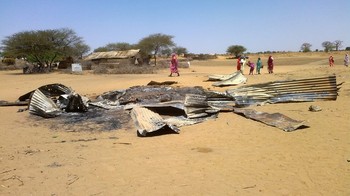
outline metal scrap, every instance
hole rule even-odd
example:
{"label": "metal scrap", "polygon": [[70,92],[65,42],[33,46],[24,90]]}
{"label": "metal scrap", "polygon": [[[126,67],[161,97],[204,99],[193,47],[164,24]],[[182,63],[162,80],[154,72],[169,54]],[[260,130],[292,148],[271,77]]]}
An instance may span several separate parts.
{"label": "metal scrap", "polygon": [[35,90],[29,102],[29,109],[30,113],[41,116],[46,118],[50,118],[55,117],[61,114],[61,110],[60,109],[53,101],[53,100],[47,97],[41,92],[42,91],[38,89],[36,90]]}
{"label": "metal scrap", "polygon": [[242,87],[235,89],[230,89],[226,91],[228,95],[230,95],[235,99],[236,107],[245,107],[251,105],[262,105],[266,103],[275,103],[298,102],[307,102],[323,100],[336,100],[338,95],[338,86],[336,82],[336,76],[327,76],[329,77],[312,78],[302,79],[271,82],[260,84],[250,85]]}
{"label": "metal scrap", "polygon": [[[271,113],[260,112],[250,109],[242,109],[238,108],[253,105],[262,105],[266,103],[272,103],[329,100],[336,100],[339,88],[335,76],[295,80],[271,82],[246,86],[221,92],[209,91],[199,87],[174,87],[166,85],[160,85],[136,86],[123,90],[110,91],[98,96],[95,101],[90,101],[76,93],[71,89],[61,84],[52,84],[43,86],[20,97],[18,101],[29,101],[29,112],[47,118],[61,116],[56,119],[61,120],[61,124],[57,123],[51,126],[69,129],[69,131],[90,130],[113,130],[128,126],[131,116],[137,128],[138,135],[147,136],[162,129],[178,133],[179,127],[199,123],[212,118],[216,118],[219,112],[228,111],[243,115],[249,118],[281,129],[285,131],[293,131],[305,125],[305,121],[298,121],[279,113]],[[236,76],[239,81],[246,81],[239,72],[228,76],[210,76],[211,80],[223,80],[223,84],[233,84]]]}
{"label": "metal scrap", "polygon": [[134,107],[131,111],[131,116],[137,128],[138,133],[142,136],[146,136],[149,133],[153,132],[158,131],[163,128],[167,127],[177,133],[180,131],[177,127],[170,124],[166,123],[160,115],[146,108],[142,107]]}
{"label": "metal scrap", "polygon": [[276,127],[283,130],[287,132],[293,131],[301,127],[305,126],[306,121],[303,121],[295,120],[282,114],[278,113],[271,113],[261,112],[251,109],[247,109],[235,108],[233,113],[241,114],[250,119],[256,120],[268,125]]}
{"label": "metal scrap", "polygon": [[217,74],[211,75],[208,76],[208,81],[218,81],[214,83],[211,85],[219,87],[226,86],[230,86],[237,85],[242,83],[246,83],[247,82],[247,78],[239,71],[236,72],[232,74],[221,75]]}

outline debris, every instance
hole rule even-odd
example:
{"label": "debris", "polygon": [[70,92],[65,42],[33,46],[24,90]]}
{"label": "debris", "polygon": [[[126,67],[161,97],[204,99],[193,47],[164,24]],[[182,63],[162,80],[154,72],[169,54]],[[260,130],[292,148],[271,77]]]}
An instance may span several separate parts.
{"label": "debris", "polygon": [[[246,86],[221,92],[210,91],[198,86],[192,87],[176,87],[170,86],[175,81],[156,82],[152,81],[146,86],[136,86],[126,89],[106,92],[96,97],[96,101],[92,101],[76,93],[72,89],[60,84],[50,84],[41,87],[20,97],[18,101],[29,101],[29,109],[30,113],[47,118],[57,117],[55,123],[50,123],[51,129],[65,129],[69,131],[103,131],[124,128],[131,128],[129,121],[131,116],[137,128],[138,136],[149,136],[171,132],[179,133],[179,127],[196,124],[217,117],[219,112],[232,112],[242,114],[247,117],[281,129],[285,131],[293,131],[305,125],[305,121],[297,121],[279,113],[270,114],[249,109],[244,110],[239,108],[254,105],[262,105],[266,103],[274,103],[329,100],[336,100],[340,85],[336,85],[336,76],[324,77],[295,80],[271,82]],[[228,75],[213,75],[209,77],[210,81],[219,80],[220,86],[239,84],[247,80],[240,72]],[[319,109],[313,105],[314,110]]]}
{"label": "debris", "polygon": [[[42,86],[38,88],[42,93],[48,97],[57,97],[64,94],[69,94],[73,92],[73,90],[72,89],[61,84],[55,83],[54,84],[50,84]],[[23,95],[18,98],[18,101],[28,101],[35,90],[32,91],[27,93]]]}
{"label": "debris", "polygon": [[65,184],[70,185],[72,184],[78,180],[79,180],[79,177],[76,175],[70,175],[70,174],[67,176],[72,178],[68,179],[68,182]]}
{"label": "debris", "polygon": [[6,170],[0,173],[1,174],[7,173],[13,171],[17,170],[15,169],[9,169],[11,170]]}
{"label": "debris", "polygon": [[223,86],[231,86],[240,84],[245,83],[247,82],[247,78],[240,72],[238,71],[231,75],[228,75],[231,77],[227,77],[227,80],[225,76],[222,77],[222,79],[225,79],[220,81],[212,84],[212,86],[222,87]]}
{"label": "debris", "polygon": [[28,101],[19,101],[11,102],[0,100],[0,106],[24,106],[28,105]]}
{"label": "debris", "polygon": [[179,82],[173,81],[166,81],[162,82],[150,81],[147,85],[147,86],[156,85],[169,85],[176,84]]}
{"label": "debris", "polygon": [[287,132],[290,132],[295,130],[303,126],[305,126],[305,121],[300,121],[292,119],[282,114],[278,113],[273,113],[259,112],[252,109],[245,109],[235,108],[233,113],[242,114],[246,117],[254,120],[259,121],[265,124],[276,127],[283,130]]}
{"label": "debris", "polygon": [[24,184],[23,180],[19,177],[21,176],[14,175],[11,177],[6,179],[2,179],[2,181],[15,180],[17,180],[21,183],[17,186],[23,186]]}
{"label": "debris", "polygon": [[137,128],[137,130],[140,136],[145,136],[149,133],[154,132],[166,127],[170,128],[171,130],[177,133],[180,131],[177,127],[170,124],[167,124],[159,114],[155,113],[148,109],[143,107],[134,107],[131,111],[131,116]]}
{"label": "debris", "polygon": [[244,187],[241,189],[246,189],[255,188],[256,186],[257,185],[253,185],[251,186]]}
{"label": "debris", "polygon": [[57,162],[54,162],[46,166],[48,167],[55,168],[55,167],[59,167],[63,166],[63,165]]}
{"label": "debris", "polygon": [[205,117],[211,114],[220,112],[219,111],[219,109],[215,109],[208,105],[207,98],[206,96],[200,95],[191,94],[187,94],[185,98],[184,104],[185,106],[185,110],[187,117],[191,119],[194,118]]}
{"label": "debris", "polygon": [[322,108],[320,106],[312,105],[309,107],[309,111],[313,112],[317,112],[322,111]]}
{"label": "debris", "polygon": [[235,72],[231,74],[226,74],[224,75],[220,74],[216,74],[210,75],[208,76],[208,80],[206,81],[224,81],[229,79],[239,74],[240,73],[242,72],[238,71],[236,72]]}
{"label": "debris", "polygon": [[71,94],[69,94],[67,98],[68,100],[67,107],[66,105],[65,111],[68,112],[87,112],[88,110],[88,106],[87,101],[88,103],[87,97],[84,101],[83,99],[79,94],[73,93]]}
{"label": "debris", "polygon": [[55,117],[61,114],[61,111],[58,107],[51,99],[46,97],[38,88],[37,90],[35,90],[30,100],[29,105],[29,109],[30,113],[41,116],[46,118],[50,118]]}
{"label": "debris", "polygon": [[234,98],[237,107],[245,107],[251,105],[261,105],[265,103],[275,103],[298,102],[307,102],[323,100],[336,100],[338,95],[337,91],[339,90],[338,86],[336,83],[336,76],[329,76],[327,77],[313,78],[293,80],[272,82],[265,83],[246,86],[235,89],[230,89],[225,92],[230,95]]}

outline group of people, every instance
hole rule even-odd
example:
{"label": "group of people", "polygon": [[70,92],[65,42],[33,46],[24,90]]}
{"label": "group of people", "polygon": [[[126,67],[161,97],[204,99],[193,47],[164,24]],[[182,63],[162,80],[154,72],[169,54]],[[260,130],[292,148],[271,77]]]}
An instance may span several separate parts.
{"label": "group of people", "polygon": [[[249,75],[254,75],[255,66],[254,62],[250,61],[248,57],[247,57],[242,56],[237,59],[237,71],[239,71],[243,74],[244,74],[244,70],[247,65],[250,69],[249,70]],[[170,69],[170,74],[169,76],[171,77],[173,73],[178,75],[176,76],[180,76],[178,69],[178,62],[176,54],[172,54],[171,56]],[[268,69],[268,73],[271,74],[273,73],[274,64],[274,60],[272,56],[269,56],[268,60],[267,61]],[[261,74],[261,70],[263,67],[262,61],[260,57],[259,57],[256,63],[256,74]],[[346,54],[344,60],[344,64],[347,68],[349,65],[349,56],[350,55]],[[334,66],[334,60],[333,56],[329,56],[329,66],[332,67]]]}
{"label": "group of people", "polygon": [[[240,71],[243,75],[244,73],[245,66],[246,66],[250,67],[249,71],[249,75],[254,75],[255,64],[249,60],[248,59],[250,58],[242,56],[237,59],[237,71]],[[273,73],[274,64],[274,60],[272,56],[269,56],[267,63],[268,65],[268,73],[271,74]],[[261,74],[261,70],[263,67],[262,61],[260,57],[259,57],[256,63],[256,74]]]}
{"label": "group of people", "polygon": [[[345,54],[344,60],[344,64],[347,68],[349,65],[349,55],[347,54]],[[329,60],[329,66],[332,67],[334,66],[334,59],[332,55],[331,55],[328,60]]]}

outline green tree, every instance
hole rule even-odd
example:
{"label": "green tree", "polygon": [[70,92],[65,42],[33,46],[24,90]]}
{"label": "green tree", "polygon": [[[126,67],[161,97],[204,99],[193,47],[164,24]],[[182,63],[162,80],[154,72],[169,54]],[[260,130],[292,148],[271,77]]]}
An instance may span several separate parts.
{"label": "green tree", "polygon": [[82,59],[83,55],[89,52],[90,51],[90,47],[88,45],[81,43],[77,43],[74,45],[75,49],[74,56],[76,56],[81,59]]}
{"label": "green tree", "polygon": [[301,46],[301,51],[306,52],[310,52],[311,50],[311,46],[313,46],[309,43],[303,43]]}
{"label": "green tree", "polygon": [[172,52],[173,51],[169,48],[164,48],[166,49],[162,49],[160,53],[164,55],[170,56]]}
{"label": "green tree", "polygon": [[134,49],[135,47],[136,46],[125,42],[118,42],[116,43],[110,43],[105,46],[101,47],[95,49],[94,52],[99,52],[116,51],[120,51]]}
{"label": "green tree", "polygon": [[165,49],[175,45],[173,41],[172,40],[173,36],[169,35],[162,34],[158,33],[159,34],[153,34],[140,40],[138,44],[137,44],[144,56],[145,55],[149,55],[153,53],[153,55],[155,59],[155,66],[157,62],[156,55],[164,49]]}
{"label": "green tree", "polygon": [[179,47],[175,47],[172,49],[173,53],[180,54],[187,54],[188,52],[186,48],[182,47],[181,47],[177,46]]}
{"label": "green tree", "polygon": [[333,51],[334,45],[332,42],[328,41],[324,41],[322,44],[323,48],[324,46],[324,51],[327,52],[331,51],[332,49]]}
{"label": "green tree", "polygon": [[80,56],[85,53],[88,52],[89,48],[83,41],[81,37],[77,36],[73,30],[65,28],[60,29],[48,30],[27,31],[19,32],[5,38],[2,42],[4,52],[6,56],[17,57],[26,57],[28,61],[38,63],[39,67],[47,66],[50,68],[55,61],[70,56]]}
{"label": "green tree", "polygon": [[246,48],[244,46],[238,45],[233,45],[229,46],[226,52],[232,54],[236,56],[234,57],[239,57],[241,55],[246,51]]}

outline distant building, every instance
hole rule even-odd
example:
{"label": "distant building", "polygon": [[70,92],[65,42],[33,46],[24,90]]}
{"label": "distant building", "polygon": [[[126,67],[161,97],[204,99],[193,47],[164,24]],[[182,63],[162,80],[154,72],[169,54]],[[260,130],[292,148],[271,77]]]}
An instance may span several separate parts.
{"label": "distant building", "polygon": [[95,52],[91,54],[84,58],[85,61],[91,61],[95,66],[110,65],[116,64],[119,65],[141,65],[143,64],[143,60],[140,53],[140,49],[132,49],[134,50],[117,51],[99,52]]}

